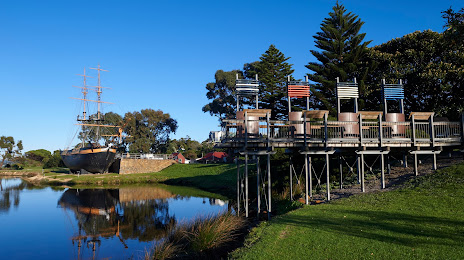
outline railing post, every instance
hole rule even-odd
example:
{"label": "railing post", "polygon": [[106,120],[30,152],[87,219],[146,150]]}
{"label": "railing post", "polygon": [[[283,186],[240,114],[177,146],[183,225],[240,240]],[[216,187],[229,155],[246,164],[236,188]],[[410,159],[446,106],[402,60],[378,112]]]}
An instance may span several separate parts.
{"label": "railing post", "polygon": [[247,147],[248,135],[248,131],[247,127],[248,121],[247,113],[245,110],[244,114],[245,120],[245,150]]}
{"label": "railing post", "polygon": [[328,114],[326,113],[324,113],[324,123],[325,139],[325,148],[327,148],[328,144],[328,121],[327,123],[328,119]]}
{"label": "railing post", "polygon": [[269,113],[266,113],[266,117],[267,131],[267,148],[269,152],[270,142],[270,117]]}
{"label": "railing post", "polygon": [[434,134],[435,136],[434,131],[435,133],[434,129],[434,127],[433,123],[434,125],[433,117],[434,115],[432,114],[429,119],[430,125],[430,135],[431,143],[431,147],[434,147],[435,145],[435,139]]}
{"label": "railing post", "polygon": [[383,115],[379,114],[379,147],[382,147],[383,145],[383,132],[382,128],[383,130],[382,125],[382,116]]}
{"label": "railing post", "polygon": [[464,142],[464,113],[462,113],[461,116],[461,123],[460,121],[461,125],[461,129],[460,127],[461,133],[461,143]]}
{"label": "railing post", "polygon": [[307,129],[306,118],[306,112],[303,112],[303,117],[304,121],[303,119],[304,126],[303,127],[304,131],[303,135],[304,133],[304,144],[306,150],[307,147],[307,142],[306,129],[307,131],[306,127]]}
{"label": "railing post", "polygon": [[362,121],[362,114],[359,114],[359,132],[360,144],[362,147],[363,140],[363,136]]}
{"label": "railing post", "polygon": [[415,122],[414,113],[411,118],[411,127],[412,137],[413,145],[416,146],[416,135]]}

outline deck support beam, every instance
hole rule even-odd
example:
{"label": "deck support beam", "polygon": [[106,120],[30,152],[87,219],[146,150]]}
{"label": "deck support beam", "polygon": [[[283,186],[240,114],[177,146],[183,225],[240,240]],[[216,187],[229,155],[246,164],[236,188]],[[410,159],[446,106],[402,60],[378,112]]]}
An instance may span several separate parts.
{"label": "deck support beam", "polygon": [[260,210],[261,206],[260,185],[260,163],[259,156],[256,157],[256,161],[257,179],[257,218],[259,219]]}
{"label": "deck support beam", "polygon": [[325,155],[327,167],[326,168],[327,190],[327,200],[330,201],[330,181],[329,177],[330,171],[329,164],[330,166],[329,155],[335,154],[335,150],[308,150],[304,151],[300,151],[299,153],[304,155],[305,159],[306,186],[305,193],[306,198],[305,199],[305,203],[309,205],[309,198],[312,197],[312,177],[311,179],[312,171],[312,156],[319,155]]}
{"label": "deck support beam", "polygon": [[[365,189],[364,176],[365,176],[364,171],[364,155],[380,155],[381,173],[381,188],[384,189],[385,187],[385,176],[384,167],[385,169],[384,160],[384,156],[389,154],[390,150],[381,149],[379,150],[366,150],[356,151],[356,153],[360,162],[358,163],[358,167],[361,169],[360,171],[361,179],[361,191],[365,193]],[[359,163],[361,166],[359,167]]]}

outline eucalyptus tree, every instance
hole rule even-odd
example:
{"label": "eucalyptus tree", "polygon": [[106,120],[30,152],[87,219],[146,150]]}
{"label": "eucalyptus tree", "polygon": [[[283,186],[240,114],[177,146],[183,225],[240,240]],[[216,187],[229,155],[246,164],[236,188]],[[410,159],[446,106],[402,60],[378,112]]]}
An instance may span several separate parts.
{"label": "eucalyptus tree", "polygon": [[170,117],[170,115],[160,110],[148,109],[142,109],[141,111],[127,112],[124,117],[124,121],[126,124],[124,131],[128,136],[124,137],[124,143],[127,145],[130,152],[141,152],[139,153],[158,152],[168,143],[170,134],[175,132],[178,126],[176,120]]}
{"label": "eucalyptus tree", "polygon": [[243,73],[238,70],[227,71],[219,70],[215,74],[215,82],[211,82],[206,84],[207,93],[206,94],[207,98],[212,101],[205,105],[202,109],[203,112],[209,112],[211,115],[218,116],[219,120],[229,118],[233,118],[235,115],[236,105],[235,86],[236,74],[239,74],[241,79]]}

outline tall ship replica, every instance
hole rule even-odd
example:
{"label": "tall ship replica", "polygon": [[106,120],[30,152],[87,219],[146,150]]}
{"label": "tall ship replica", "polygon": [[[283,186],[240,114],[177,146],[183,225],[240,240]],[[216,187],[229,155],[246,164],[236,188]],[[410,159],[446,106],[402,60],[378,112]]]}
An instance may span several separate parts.
{"label": "tall ship replica", "polygon": [[[87,75],[84,68],[84,75],[78,75],[83,77],[83,86],[79,87],[83,96],[82,98],[72,98],[83,101],[83,110],[82,115],[77,115],[77,123],[80,127],[79,137],[81,141],[78,145],[73,148],[61,151],[61,156],[64,163],[69,168],[71,173],[107,173],[109,168],[114,161],[122,132],[122,127],[114,125],[105,124],[105,118],[101,111],[101,107],[102,103],[112,104],[112,103],[101,101],[102,89],[107,87],[101,87],[100,74],[101,71],[107,71],[100,68],[99,64],[97,68],[89,68],[98,71],[98,82],[97,86],[87,86],[87,78],[91,77]],[[94,114],[86,114],[89,107],[88,102],[97,103],[97,112]],[[96,92],[97,100],[88,99],[89,90]],[[107,129],[111,129],[110,134],[104,134]]]}

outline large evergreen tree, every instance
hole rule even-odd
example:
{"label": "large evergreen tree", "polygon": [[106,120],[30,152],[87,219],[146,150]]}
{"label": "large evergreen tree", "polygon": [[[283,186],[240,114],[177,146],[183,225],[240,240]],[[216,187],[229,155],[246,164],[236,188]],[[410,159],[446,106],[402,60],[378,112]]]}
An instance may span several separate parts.
{"label": "large evergreen tree", "polygon": [[[366,33],[359,33],[363,23],[358,16],[347,11],[344,6],[337,2],[328,18],[325,18],[321,25],[321,31],[314,36],[316,45],[321,51],[310,50],[319,62],[310,62],[306,67],[315,73],[308,74],[310,80],[316,82],[312,86],[312,92],[319,100],[315,105],[316,107],[329,109],[334,114],[336,110],[336,97],[335,92],[336,78],[339,77],[341,81],[345,81],[350,80],[356,77],[360,86],[360,93],[361,97],[367,94],[367,90],[364,84],[364,80],[368,72],[368,64],[363,61],[367,50],[367,45],[372,41],[363,42]],[[360,108],[363,108],[363,103],[360,99]]]}
{"label": "large evergreen tree", "polygon": [[259,61],[247,64],[244,67],[244,73],[246,78],[254,78],[257,73],[261,84],[259,95],[259,108],[264,109],[271,109],[271,119],[282,119],[286,117],[287,113],[287,97],[286,88],[287,76],[293,74],[292,64],[287,63],[287,60],[291,57],[285,57],[285,55],[273,45],[270,45],[267,51],[261,56]]}

